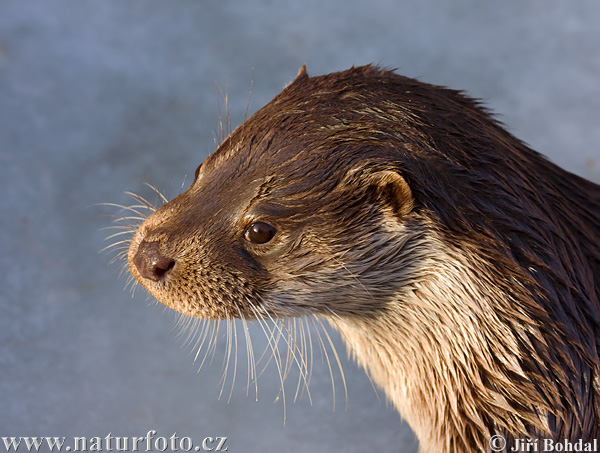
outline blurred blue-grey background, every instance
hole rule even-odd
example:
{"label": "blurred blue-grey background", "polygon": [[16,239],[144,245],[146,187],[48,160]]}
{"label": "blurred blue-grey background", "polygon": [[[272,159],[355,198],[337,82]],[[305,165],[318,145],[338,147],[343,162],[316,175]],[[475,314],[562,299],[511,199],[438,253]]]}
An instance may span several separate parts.
{"label": "blurred blue-grey background", "polygon": [[[387,0],[356,1],[186,0],[171,2],[150,0],[106,1],[1,1],[0,6],[0,311],[0,436],[142,436],[154,429],[158,436],[189,436],[197,442],[207,436],[228,436],[228,452],[367,451],[417,452],[417,443],[409,428],[373,389],[364,372],[348,359],[336,335],[349,395],[346,403],[339,373],[334,370],[335,410],[329,369],[316,352],[311,388],[312,404],[306,396],[293,403],[295,381],[287,395],[285,425],[276,369],[270,367],[258,381],[258,402],[252,389],[246,397],[246,369],[241,367],[230,399],[228,382],[219,400],[224,341],[219,342],[213,363],[198,371],[193,348],[177,335],[176,317],[137,290],[133,299],[109,254],[99,253],[116,210],[98,203],[130,204],[125,190],[156,198],[143,182],[150,182],[171,198],[188,185],[196,167],[214,148],[226,94],[233,127],[243,120],[251,91],[249,114],[264,105],[290,81],[304,62],[312,76],[372,62],[397,69],[402,74],[464,90],[485,101],[510,131],[566,169],[598,182],[600,176],[600,3],[594,0],[571,2],[552,0],[457,1]],[[253,327],[253,335],[260,344],[261,331]]]}

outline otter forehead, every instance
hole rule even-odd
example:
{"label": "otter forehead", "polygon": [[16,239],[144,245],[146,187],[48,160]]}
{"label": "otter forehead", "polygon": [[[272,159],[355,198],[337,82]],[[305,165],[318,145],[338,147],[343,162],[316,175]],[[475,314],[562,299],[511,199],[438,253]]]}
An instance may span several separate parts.
{"label": "otter forehead", "polygon": [[342,167],[346,161],[364,157],[365,149],[354,146],[373,144],[382,149],[393,138],[396,148],[404,125],[408,134],[416,134],[408,120],[414,125],[419,105],[414,86],[415,82],[392,73],[371,67],[363,67],[335,74],[309,78],[304,71],[276,97],[237,128],[217,150],[203,164],[199,172],[200,177],[211,170],[219,171],[219,177],[229,179],[278,175],[290,180],[322,168],[332,169]]}
{"label": "otter forehead", "polygon": [[[369,160],[381,166],[403,172],[415,190],[418,199],[428,199],[430,195],[447,190],[450,197],[464,198],[464,190],[460,190],[460,183],[471,184],[469,173],[473,173],[474,185],[494,175],[488,172],[490,162],[506,159],[510,163],[523,157],[513,151],[515,139],[500,128],[475,101],[464,96],[460,92],[425,84],[370,65],[332,74],[309,78],[302,69],[297,78],[269,103],[258,111],[236,129],[202,165],[198,172],[199,180],[211,174],[214,184],[229,185],[241,191],[249,184],[268,178],[276,184],[282,195],[323,190],[331,191],[351,168]],[[441,187],[428,188],[430,180]],[[485,166],[487,171],[474,173]]]}

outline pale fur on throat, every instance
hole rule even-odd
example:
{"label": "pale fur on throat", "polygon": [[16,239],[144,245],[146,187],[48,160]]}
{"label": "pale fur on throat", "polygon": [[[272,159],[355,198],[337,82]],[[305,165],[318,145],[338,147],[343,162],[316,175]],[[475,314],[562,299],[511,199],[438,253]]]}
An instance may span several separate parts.
{"label": "pale fur on throat", "polygon": [[[515,416],[503,393],[519,392],[506,370],[526,378],[519,362],[517,341],[509,327],[501,322],[492,307],[496,294],[486,294],[487,289],[463,261],[465,254],[448,254],[438,249],[437,258],[429,262],[427,275],[406,290],[391,304],[387,312],[370,319],[329,317],[329,321],[341,334],[349,349],[350,354],[366,369],[375,383],[384,389],[388,398],[419,437],[422,452],[466,452],[479,442],[482,451],[487,447],[486,441],[496,432],[510,432],[514,434],[527,431],[523,422]],[[488,410],[493,410],[492,420],[499,414],[505,414],[506,425],[491,428],[484,418]]]}

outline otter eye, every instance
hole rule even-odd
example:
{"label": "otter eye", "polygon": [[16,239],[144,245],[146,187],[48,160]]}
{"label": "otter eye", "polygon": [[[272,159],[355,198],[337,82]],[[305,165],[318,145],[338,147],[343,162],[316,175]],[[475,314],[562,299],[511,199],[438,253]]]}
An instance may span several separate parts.
{"label": "otter eye", "polygon": [[245,239],[253,243],[258,244],[263,244],[268,242],[274,237],[276,233],[276,229],[272,226],[266,223],[262,222],[257,222],[250,225],[245,234]]}

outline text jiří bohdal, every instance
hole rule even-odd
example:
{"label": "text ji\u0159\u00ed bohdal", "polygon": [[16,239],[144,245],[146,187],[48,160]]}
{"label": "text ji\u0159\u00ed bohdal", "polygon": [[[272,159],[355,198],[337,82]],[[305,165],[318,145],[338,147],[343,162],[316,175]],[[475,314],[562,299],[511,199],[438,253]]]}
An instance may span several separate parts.
{"label": "text ji\u0159\u00ed bohdal", "polygon": [[598,439],[586,440],[580,439],[576,441],[571,441],[567,439],[558,440],[548,439],[515,439],[515,443],[510,449],[511,452],[590,452],[598,452]]}

